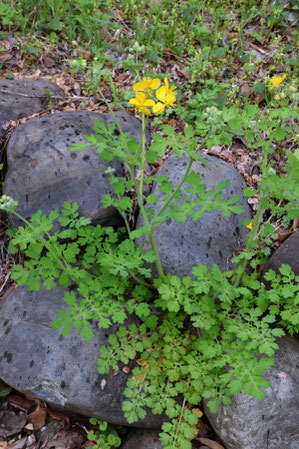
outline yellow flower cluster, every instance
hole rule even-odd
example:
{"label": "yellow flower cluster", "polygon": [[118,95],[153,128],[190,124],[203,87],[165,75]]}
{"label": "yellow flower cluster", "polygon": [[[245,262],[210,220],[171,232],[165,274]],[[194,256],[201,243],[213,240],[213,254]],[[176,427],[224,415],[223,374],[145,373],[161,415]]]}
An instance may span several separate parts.
{"label": "yellow flower cluster", "polygon": [[280,85],[283,82],[287,75],[285,74],[284,73],[281,77],[276,75],[273,76],[270,80],[270,84],[268,85],[265,86],[267,87],[276,87]]}
{"label": "yellow flower cluster", "polygon": [[152,107],[152,111],[156,114],[161,114],[165,108],[173,106],[176,100],[176,92],[174,91],[178,88],[174,86],[170,87],[167,78],[164,78],[165,85],[160,87],[161,81],[157,78],[153,79],[147,78],[143,78],[143,80],[133,85],[133,88],[136,92],[135,97],[129,101],[129,104],[133,105],[137,111],[143,114],[148,115],[152,114],[149,107]]}

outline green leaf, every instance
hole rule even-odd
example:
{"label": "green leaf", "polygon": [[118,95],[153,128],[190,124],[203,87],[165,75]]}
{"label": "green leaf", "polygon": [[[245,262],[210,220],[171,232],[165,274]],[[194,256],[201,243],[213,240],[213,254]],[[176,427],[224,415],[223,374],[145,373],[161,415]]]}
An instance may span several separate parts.
{"label": "green leaf", "polygon": [[221,135],[221,142],[225,145],[230,146],[232,144],[232,140],[231,135],[227,132],[222,132]]}
{"label": "green leaf", "polygon": [[61,333],[65,338],[68,334],[69,335],[71,327],[69,326],[71,325],[66,324],[65,325],[62,330]]}
{"label": "green leaf", "polygon": [[285,276],[288,276],[289,277],[292,272],[291,266],[287,264],[282,264],[279,268],[280,273]]}
{"label": "green leaf", "polygon": [[154,194],[151,194],[147,196],[146,201],[147,204],[156,204],[158,199],[158,196]]}
{"label": "green leaf", "polygon": [[280,141],[284,140],[288,133],[287,131],[282,129],[283,128],[277,128],[272,135],[273,139],[279,141]]}
{"label": "green leaf", "polygon": [[80,333],[80,336],[87,342],[91,341],[95,335],[91,328],[86,326],[84,327],[83,327]]}
{"label": "green leaf", "polygon": [[55,319],[53,319],[51,323],[51,325],[52,329],[57,330],[61,328],[65,323],[63,320]]}
{"label": "green leaf", "polygon": [[78,304],[77,303],[76,297],[73,291],[67,291],[66,293],[65,291],[64,297],[63,299],[66,304],[74,306]]}

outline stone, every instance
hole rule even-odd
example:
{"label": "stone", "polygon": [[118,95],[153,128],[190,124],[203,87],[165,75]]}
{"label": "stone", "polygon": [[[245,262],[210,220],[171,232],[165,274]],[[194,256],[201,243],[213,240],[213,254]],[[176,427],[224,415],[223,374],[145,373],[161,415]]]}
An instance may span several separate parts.
{"label": "stone", "polygon": [[[60,97],[63,101],[65,97],[64,92],[57,86],[51,82],[45,79],[37,79],[39,80],[28,79],[16,80],[0,79],[0,142],[6,130],[6,126],[10,120],[17,120],[28,117],[34,113],[38,113],[46,109],[49,104],[50,96],[44,91],[47,89],[56,97]],[[52,101],[56,102],[55,98]]]}
{"label": "stone", "polygon": [[[192,166],[192,171],[201,174],[202,182],[209,189],[214,189],[219,182],[229,179],[231,184],[223,192],[223,197],[227,199],[238,194],[241,198],[239,204],[243,205],[245,212],[240,215],[233,214],[229,217],[223,217],[220,211],[207,211],[203,218],[198,221],[194,221],[189,217],[185,223],[179,223],[172,218],[167,220],[155,233],[155,237],[163,269],[165,273],[169,272],[181,277],[191,274],[192,267],[201,264],[205,264],[209,267],[216,263],[222,271],[232,269],[231,258],[240,248],[245,239],[247,229],[241,226],[242,219],[250,217],[250,211],[246,200],[243,195],[243,190],[246,186],[243,179],[236,169],[226,162],[217,157],[201,154],[207,162],[195,161]],[[169,157],[158,172],[158,176],[168,176],[173,185],[177,186],[183,176],[189,160],[185,152],[181,159],[174,154]],[[158,195],[157,203],[150,206],[157,212],[164,204],[163,199],[166,195],[161,193],[157,185],[154,185],[152,193]],[[143,219],[140,215],[137,222],[137,228],[143,225]],[[150,249],[149,244],[144,245],[146,250]],[[153,274],[158,275],[154,266]],[[182,192],[189,196],[183,187]]]}
{"label": "stone", "polygon": [[[107,331],[101,330],[94,326],[95,338],[89,342],[85,342],[73,327],[70,334],[64,338],[59,331],[53,330],[50,325],[58,309],[68,309],[63,300],[64,289],[59,286],[55,290],[49,291],[43,288],[38,291],[29,292],[27,286],[20,286],[9,296],[0,311],[0,378],[10,386],[23,393],[30,399],[38,399],[47,403],[53,408],[65,412],[72,412],[106,421],[113,424],[128,425],[122,411],[123,393],[129,375],[120,370],[116,375],[112,371],[107,375],[98,375],[97,368],[100,346],[107,344]],[[149,413],[144,419],[133,425],[137,427],[159,428],[163,420],[160,416]]]}
{"label": "stone", "polygon": [[27,420],[26,416],[21,414],[17,415],[14,411],[10,410],[0,410],[0,437],[7,438],[20,432],[21,432],[26,424]]}
{"label": "stone", "polygon": [[270,382],[271,386],[265,390],[267,396],[261,401],[240,393],[233,396],[231,405],[221,405],[219,414],[212,414],[204,402],[205,412],[218,437],[222,440],[227,449],[255,449],[259,448],[276,449],[299,449],[299,443],[299,379],[298,362],[299,342],[298,338],[286,336],[278,340],[279,348],[274,356],[275,365],[263,375]]}
{"label": "stone", "polygon": [[163,449],[159,437],[159,431],[152,429],[151,430],[147,429],[132,429],[126,439],[124,443],[119,449]]}
{"label": "stone", "polygon": [[[116,159],[110,163],[102,161],[91,146],[82,152],[71,152],[67,149],[75,142],[86,142],[85,136],[94,134],[93,128],[96,120],[103,121],[106,125],[114,121],[112,114],[100,114],[84,110],[57,113],[32,119],[21,125],[14,131],[7,148],[8,171],[4,184],[4,193],[19,202],[17,211],[21,216],[28,219],[39,209],[44,213],[48,215],[52,209],[62,209],[64,201],[75,202],[79,203],[79,214],[91,218],[94,224],[117,226],[123,221],[115,208],[109,207],[105,209],[101,207],[101,199],[104,194],[113,192],[106,171],[108,167],[113,166],[116,176],[124,176],[122,166]],[[141,123],[125,111],[119,111],[115,114],[124,132],[130,132],[132,137],[139,139],[141,135]],[[11,213],[9,217],[12,225],[16,227],[23,223]],[[118,128],[114,134],[119,135]]]}
{"label": "stone", "polygon": [[279,247],[272,255],[267,263],[265,268],[265,272],[271,269],[277,272],[281,264],[286,264],[290,265],[295,275],[299,275],[299,230],[290,235]]}

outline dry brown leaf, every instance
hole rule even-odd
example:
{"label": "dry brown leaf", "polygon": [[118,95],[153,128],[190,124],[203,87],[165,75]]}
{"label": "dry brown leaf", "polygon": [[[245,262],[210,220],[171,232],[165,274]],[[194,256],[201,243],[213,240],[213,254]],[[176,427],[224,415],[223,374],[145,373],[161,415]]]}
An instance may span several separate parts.
{"label": "dry brown leaf", "polygon": [[18,433],[22,431],[27,422],[27,418],[26,416],[21,414],[17,414],[11,410],[0,410],[0,424],[1,422],[0,431],[0,436],[4,438],[7,438]]}
{"label": "dry brown leaf", "polygon": [[47,413],[46,409],[41,407],[40,401],[36,400],[36,408],[28,417],[28,423],[32,423],[34,430],[38,430],[45,425],[46,417]]}
{"label": "dry brown leaf", "polygon": [[60,412],[52,410],[47,407],[45,407],[46,412],[54,419],[66,422],[68,425],[70,422],[70,418],[66,415]]}
{"label": "dry brown leaf", "polygon": [[279,231],[278,236],[279,243],[283,243],[293,232],[294,231],[287,231],[289,232],[281,233]]}
{"label": "dry brown leaf", "polygon": [[96,444],[96,441],[88,441],[81,447],[84,448],[85,448],[93,446]]}
{"label": "dry brown leaf", "polygon": [[42,58],[42,62],[43,62],[46,68],[50,68],[56,65],[56,62],[51,55],[47,54],[45,54]]}
{"label": "dry brown leaf", "polygon": [[80,449],[83,443],[83,437],[77,433],[72,433],[64,431],[59,431],[52,439],[47,442],[45,446],[43,446],[43,449],[49,449],[55,447],[55,449]]}
{"label": "dry brown leaf", "polygon": [[291,229],[295,232],[299,226],[299,215],[298,218],[297,218],[293,220],[293,224]]}
{"label": "dry brown leaf", "polygon": [[207,438],[206,438],[201,437],[197,439],[201,442],[201,443],[205,445],[211,449],[226,449],[223,446],[216,442]]}
{"label": "dry brown leaf", "polygon": [[[18,440],[16,441],[7,447],[7,449],[23,449],[27,448],[27,437],[25,437]],[[0,449],[1,447],[1,442],[0,444]]]}
{"label": "dry brown leaf", "polygon": [[11,394],[6,397],[6,399],[9,403],[11,405],[14,407],[27,413],[34,405],[34,401],[33,400],[29,400],[22,396],[18,394]]}

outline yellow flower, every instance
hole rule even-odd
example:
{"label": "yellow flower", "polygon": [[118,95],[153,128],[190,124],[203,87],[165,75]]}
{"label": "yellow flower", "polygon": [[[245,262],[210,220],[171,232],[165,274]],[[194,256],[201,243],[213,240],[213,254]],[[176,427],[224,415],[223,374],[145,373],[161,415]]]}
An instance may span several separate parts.
{"label": "yellow flower", "polygon": [[136,91],[141,91],[150,92],[151,90],[155,90],[159,88],[161,81],[157,78],[153,79],[147,78],[143,78],[141,82],[136,83],[133,85],[133,89]]}
{"label": "yellow flower", "polygon": [[277,102],[280,98],[280,96],[279,95],[275,95],[274,98]]}
{"label": "yellow flower", "polygon": [[279,76],[274,75],[270,80],[270,82],[271,84],[265,86],[268,87],[276,87],[280,85],[286,77],[288,75],[284,74],[281,77]]}
{"label": "yellow flower", "polygon": [[[166,88],[165,91],[166,89],[166,93],[172,92],[178,88],[175,86],[171,86],[173,87],[169,88],[169,84],[167,78],[164,78],[165,86],[162,87]],[[175,92],[174,94],[176,94]]]}
{"label": "yellow flower", "polygon": [[144,114],[149,115],[151,114],[150,110],[146,107],[150,105],[150,107],[155,105],[155,102],[152,100],[147,98],[145,94],[141,92],[136,92],[136,97],[130,100],[128,104],[134,105],[137,111]]}
{"label": "yellow flower", "polygon": [[253,221],[251,221],[247,226],[246,224],[246,228],[249,228],[247,229],[252,230],[253,226]]}
{"label": "yellow flower", "polygon": [[159,101],[153,108],[153,112],[157,114],[161,114],[164,111],[165,107],[172,107],[176,100],[176,93],[173,91],[178,88],[175,86],[170,87],[169,89],[169,84],[167,78],[164,79],[165,85],[166,86],[162,86],[156,93],[156,95]]}

